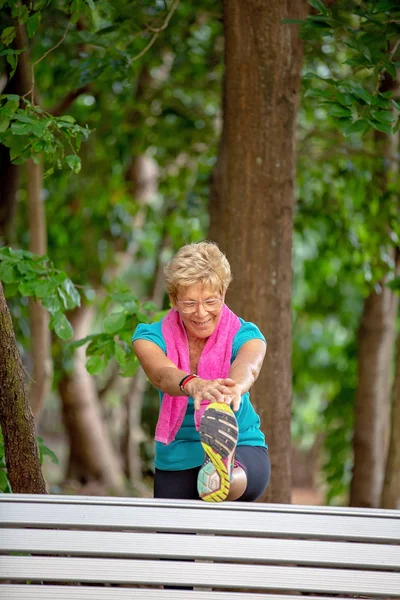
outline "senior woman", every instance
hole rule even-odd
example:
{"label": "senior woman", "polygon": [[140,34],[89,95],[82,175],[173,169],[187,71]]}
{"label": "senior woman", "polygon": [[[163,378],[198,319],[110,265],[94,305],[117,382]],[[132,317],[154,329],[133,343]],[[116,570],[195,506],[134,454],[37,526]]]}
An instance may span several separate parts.
{"label": "senior woman", "polygon": [[160,322],[138,325],[133,336],[133,349],[150,381],[159,390],[160,410],[155,437],[156,441],[154,494],[156,498],[202,499],[206,501],[238,500],[243,501],[254,501],[262,495],[268,485],[270,473],[270,462],[264,436],[260,428],[260,420],[250,401],[249,391],[259,374],[266,351],[266,341],[257,326],[236,316],[225,304],[225,295],[231,279],[230,264],[216,244],[206,241],[183,246],[165,267],[166,286],[172,308]]}

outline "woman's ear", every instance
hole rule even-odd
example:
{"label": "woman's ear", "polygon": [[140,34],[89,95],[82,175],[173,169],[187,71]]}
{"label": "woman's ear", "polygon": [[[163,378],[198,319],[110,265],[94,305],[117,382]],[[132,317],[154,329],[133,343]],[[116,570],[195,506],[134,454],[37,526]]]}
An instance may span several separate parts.
{"label": "woman's ear", "polygon": [[169,297],[172,308],[176,311],[178,310],[178,306],[176,302],[176,298],[175,298],[170,295],[169,296]]}

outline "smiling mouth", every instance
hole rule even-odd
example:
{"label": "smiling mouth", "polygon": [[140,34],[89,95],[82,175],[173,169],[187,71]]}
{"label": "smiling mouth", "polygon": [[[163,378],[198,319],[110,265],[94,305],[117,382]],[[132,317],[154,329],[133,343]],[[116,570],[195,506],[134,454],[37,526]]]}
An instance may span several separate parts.
{"label": "smiling mouth", "polygon": [[209,320],[203,322],[193,321],[196,325],[201,326],[207,325],[207,324],[211,322],[211,319],[207,319]]}

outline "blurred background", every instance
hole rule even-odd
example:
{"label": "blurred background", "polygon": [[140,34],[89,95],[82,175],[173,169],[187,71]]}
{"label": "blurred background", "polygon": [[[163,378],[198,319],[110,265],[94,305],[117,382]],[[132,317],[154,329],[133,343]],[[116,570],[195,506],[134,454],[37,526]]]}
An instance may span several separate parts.
{"label": "blurred background", "polygon": [[[241,317],[255,321],[267,338],[270,351],[253,395],[273,457],[273,473],[285,477],[291,494],[279,495],[277,483],[267,500],[314,504],[344,504],[397,507],[400,500],[400,364],[395,352],[398,323],[399,208],[398,185],[398,83],[400,12],[396,2],[343,1],[270,1],[268,10],[258,2],[181,1],[75,0],[67,2],[41,0],[32,4],[1,2],[0,209],[1,277],[23,363],[29,399],[34,413],[44,476],[50,492],[152,496],[153,440],[159,398],[139,368],[129,345],[136,323],[159,319],[170,306],[163,284],[163,266],[182,244],[209,238],[218,242],[232,264],[234,280],[228,303]],[[7,489],[4,456],[2,486]],[[45,262],[35,262],[33,255],[46,256]],[[273,239],[278,254],[268,253]],[[279,441],[287,429],[284,448]]]}

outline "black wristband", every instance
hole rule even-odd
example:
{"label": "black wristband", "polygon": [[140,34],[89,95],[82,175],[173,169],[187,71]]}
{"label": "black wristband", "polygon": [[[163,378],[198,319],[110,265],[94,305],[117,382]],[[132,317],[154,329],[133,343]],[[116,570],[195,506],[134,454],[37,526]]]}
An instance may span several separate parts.
{"label": "black wristband", "polygon": [[191,374],[189,374],[182,378],[182,379],[179,383],[179,387],[183,392],[185,391],[184,388],[186,382],[193,378],[197,378],[199,376],[193,373]]}

